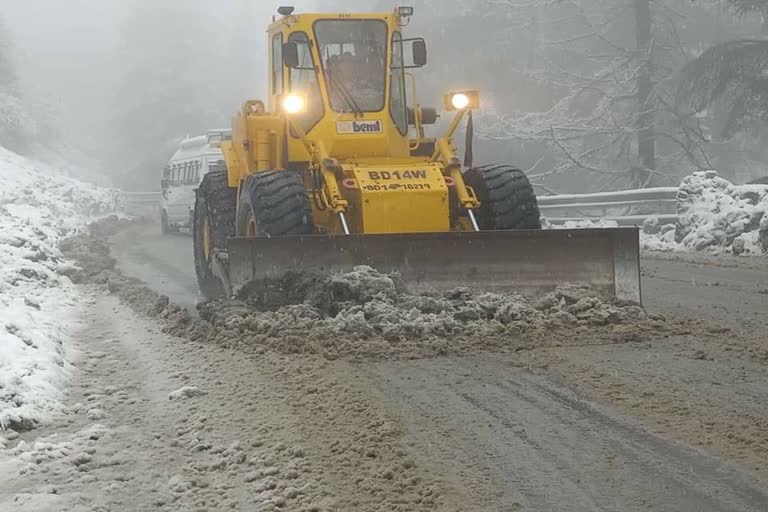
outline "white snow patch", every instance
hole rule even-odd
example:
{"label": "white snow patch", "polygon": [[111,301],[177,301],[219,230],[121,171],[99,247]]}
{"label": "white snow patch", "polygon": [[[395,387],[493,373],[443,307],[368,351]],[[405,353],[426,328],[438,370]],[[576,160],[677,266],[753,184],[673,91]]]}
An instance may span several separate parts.
{"label": "white snow patch", "polygon": [[643,245],[645,249],[664,251],[707,251],[717,253],[729,252],[735,254],[761,254],[768,250],[768,185],[747,185],[737,186],[720,177],[716,171],[696,172],[682,181],[677,197],[679,219],[676,226],[660,226],[652,221],[646,222],[643,231]]}
{"label": "white snow patch", "polygon": [[[0,452],[0,473],[10,481],[15,480],[23,482],[31,476],[42,473],[52,477],[66,477],[91,462],[99,440],[110,435],[109,430],[104,425],[96,424],[85,429],[74,432],[58,432],[32,442],[20,441],[13,447]],[[44,510],[69,510],[65,503],[58,503],[58,507],[42,507],[50,497],[46,487],[28,493],[24,492],[14,495],[10,494],[0,495],[0,510],[7,510],[2,506],[6,503],[12,503],[12,509],[33,511]],[[2,498],[8,499],[5,503]]]}
{"label": "white snow patch", "polygon": [[[703,251],[741,255],[768,254],[768,185],[745,185],[737,186],[720,177],[716,171],[696,172],[684,179],[680,186],[677,197],[678,223],[664,225],[658,217],[649,217],[642,227],[641,244],[645,250],[666,252]],[[554,224],[543,218],[543,228],[548,229],[578,229],[619,227],[615,221],[600,219],[585,219],[570,221],[563,224]]]}
{"label": "white snow patch", "polygon": [[186,386],[174,391],[169,394],[169,400],[180,400],[185,399],[192,398],[205,395],[205,393],[197,387],[193,386]]}
{"label": "white snow patch", "polygon": [[71,265],[65,261],[58,247],[61,240],[94,219],[115,211],[119,205],[117,192],[95,187],[61,175],[56,170],[0,148],[0,430],[14,424],[29,426],[47,419],[51,413],[63,410],[59,398],[68,367],[66,359],[68,330],[73,324],[80,297],[71,281],[58,272]]}

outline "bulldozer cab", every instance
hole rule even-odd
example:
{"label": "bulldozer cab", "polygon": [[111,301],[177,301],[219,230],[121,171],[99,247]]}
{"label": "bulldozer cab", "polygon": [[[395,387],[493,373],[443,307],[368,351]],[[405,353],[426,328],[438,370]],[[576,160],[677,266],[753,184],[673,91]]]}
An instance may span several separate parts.
{"label": "bulldozer cab", "polygon": [[[426,47],[422,39],[405,40],[402,34],[403,19],[398,12],[379,14],[293,14],[279,18],[270,27],[271,54],[270,109],[276,113],[284,110],[282,102],[287,96],[296,95],[305,103],[305,110],[294,117],[294,122],[299,125],[309,139],[325,141],[327,152],[338,159],[360,159],[380,157],[407,158],[411,153],[406,85],[406,69],[426,65]],[[288,161],[309,161],[305,144],[294,128],[288,139]]]}

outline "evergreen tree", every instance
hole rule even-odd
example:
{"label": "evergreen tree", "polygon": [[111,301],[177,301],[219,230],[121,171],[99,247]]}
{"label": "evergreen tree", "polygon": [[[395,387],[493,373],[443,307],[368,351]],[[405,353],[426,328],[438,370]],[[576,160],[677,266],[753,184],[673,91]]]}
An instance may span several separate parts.
{"label": "evergreen tree", "polygon": [[[677,175],[711,166],[705,130],[697,116],[679,110],[675,102],[676,74],[700,43],[716,35],[725,23],[721,12],[677,0],[417,0],[417,14],[409,31],[426,35],[432,48],[431,71],[424,75],[436,79],[423,90],[443,91],[472,86],[483,90],[483,114],[476,124],[479,137],[477,155],[483,160],[505,160],[527,170],[536,183],[547,188],[585,189],[638,187],[677,182]],[[713,31],[698,30],[699,25],[713,25]]]}
{"label": "evergreen tree", "polygon": [[[726,42],[712,46],[685,67],[678,93],[678,101],[698,112],[702,112],[710,106],[718,103],[727,110],[727,117],[720,133],[725,137],[730,137],[750,126],[756,121],[768,122],[768,39],[740,39]],[[726,0],[739,16],[756,14],[762,17],[765,31],[768,31],[768,0]]]}
{"label": "evergreen tree", "polygon": [[0,91],[5,93],[16,92],[17,84],[17,79],[15,69],[12,58],[13,49],[11,43],[9,34],[5,24],[0,17]]}
{"label": "evergreen tree", "polygon": [[29,134],[32,124],[26,113],[21,97],[13,57],[14,50],[10,35],[4,22],[0,17],[0,145],[17,152],[23,152],[27,149],[29,141]]}

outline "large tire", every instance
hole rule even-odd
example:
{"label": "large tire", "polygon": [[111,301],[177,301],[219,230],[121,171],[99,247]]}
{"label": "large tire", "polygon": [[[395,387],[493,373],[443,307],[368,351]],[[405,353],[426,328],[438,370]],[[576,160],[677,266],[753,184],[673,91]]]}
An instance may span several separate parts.
{"label": "large tire", "polygon": [[238,237],[250,237],[295,236],[309,235],[315,232],[311,208],[304,183],[299,173],[291,171],[268,171],[254,174],[248,177],[241,188],[241,193],[236,232]]}
{"label": "large tire", "polygon": [[540,213],[536,197],[532,186],[526,175],[520,170],[510,166],[499,165],[475,168],[471,169],[464,174],[465,183],[473,188],[481,204],[479,211],[476,216],[480,230],[534,230],[541,229],[541,222]]}
{"label": "large tire", "polygon": [[225,249],[226,239],[235,234],[235,222],[237,189],[229,187],[227,170],[209,172],[204,178],[196,193],[196,199],[192,225],[195,267],[201,292],[207,298],[211,299],[221,297],[224,292],[221,282],[213,273],[212,266],[212,258],[214,249]]}

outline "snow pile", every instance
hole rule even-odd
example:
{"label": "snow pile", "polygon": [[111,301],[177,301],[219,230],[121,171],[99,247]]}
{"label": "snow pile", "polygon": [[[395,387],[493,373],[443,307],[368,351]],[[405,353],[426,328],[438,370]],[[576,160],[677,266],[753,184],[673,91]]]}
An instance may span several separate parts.
{"label": "snow pile", "polygon": [[118,205],[117,194],[113,191],[97,188],[66,177],[58,176],[56,171],[0,148],[0,427],[28,428],[45,418],[47,414],[59,408],[57,397],[66,372],[64,353],[65,327],[77,303],[78,295],[71,281],[63,275],[70,268],[59,249],[61,240],[94,218],[116,210]]}
{"label": "snow pile", "polygon": [[[642,226],[641,242],[644,249],[654,251],[697,251],[728,252],[738,255],[768,253],[768,185],[754,184],[737,186],[720,177],[716,171],[696,172],[684,179],[679,188],[677,199],[678,223],[665,225],[658,217],[649,217]],[[584,219],[555,224],[543,219],[543,229],[569,229],[614,228],[619,226],[615,221],[600,219]]]}
{"label": "snow pile", "polygon": [[644,226],[644,247],[653,250],[686,250],[722,252],[726,251],[736,254],[759,254],[768,251],[768,187],[763,185],[750,185],[736,186],[721,177],[714,170],[696,173],[684,179],[677,195],[679,220],[676,226],[661,226],[651,218]]}
{"label": "snow pile", "polygon": [[485,348],[513,347],[524,338],[523,333],[556,329],[596,328],[645,320],[645,314],[639,306],[605,301],[587,287],[567,284],[536,302],[517,294],[479,292],[464,288],[443,292],[412,294],[403,289],[396,276],[383,274],[369,267],[360,266],[350,273],[331,276],[291,273],[276,281],[252,283],[241,295],[239,301],[220,301],[200,305],[200,317],[213,326],[213,333],[205,333],[226,345],[259,347],[282,353],[314,353],[331,358],[348,357],[382,358],[395,355],[417,357],[474,351]]}
{"label": "snow pile", "polygon": [[590,288],[577,285],[564,285],[541,299],[533,300],[511,293],[491,293],[463,288],[449,291],[417,294],[407,292],[398,275],[384,274],[364,265],[344,274],[287,273],[279,279],[261,280],[246,286],[237,300],[219,300],[198,305],[199,318],[193,318],[190,313],[135,279],[126,276],[116,269],[103,234],[119,229],[119,223],[107,219],[91,225],[89,230],[67,240],[63,247],[65,255],[78,263],[80,270],[72,277],[104,288],[119,297],[137,311],[159,320],[168,334],[207,344],[213,343],[259,355],[269,352],[284,354],[316,354],[331,359],[347,358],[369,360],[430,357],[438,355],[474,353],[484,350],[523,350],[536,347],[584,343],[581,334],[600,344],[640,340],[642,331],[663,326],[663,318],[647,318],[640,306],[602,298]]}

